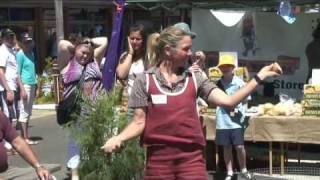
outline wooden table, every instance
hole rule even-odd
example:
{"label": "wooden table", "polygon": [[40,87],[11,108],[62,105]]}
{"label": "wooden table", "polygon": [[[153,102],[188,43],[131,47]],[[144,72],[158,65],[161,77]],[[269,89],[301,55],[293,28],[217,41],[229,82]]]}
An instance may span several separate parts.
{"label": "wooden table", "polygon": [[[281,175],[285,174],[284,173],[284,143],[298,143],[298,151],[300,151],[299,143],[316,144],[320,144],[320,117],[302,116],[288,116],[290,117],[282,116],[259,116],[255,117],[251,117],[247,119],[247,127],[245,131],[244,137],[245,141],[260,142],[269,142],[269,174],[272,175],[272,169],[273,165],[272,160],[272,142],[280,142],[280,163]],[[215,116],[203,115],[204,123],[206,127],[206,139],[210,141],[214,141],[216,129],[215,128]],[[300,156],[299,159],[300,162]]]}

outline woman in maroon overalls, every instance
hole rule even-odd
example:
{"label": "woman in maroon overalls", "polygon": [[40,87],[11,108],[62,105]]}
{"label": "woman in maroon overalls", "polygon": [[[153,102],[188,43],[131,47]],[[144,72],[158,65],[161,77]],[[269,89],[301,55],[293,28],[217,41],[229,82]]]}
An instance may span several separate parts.
{"label": "woman in maroon overalls", "polygon": [[187,71],[186,64],[192,53],[191,49],[192,45],[192,37],[193,33],[188,30],[184,31],[175,27],[168,27],[161,32],[154,49],[155,59],[150,62],[156,62],[155,66],[136,78],[129,100],[129,107],[134,108],[134,114],[133,119],[130,123],[120,134],[109,139],[102,148],[105,152],[110,153],[120,148],[121,144],[134,137],[141,136],[142,144],[147,147],[147,155],[146,168],[144,178],[146,180],[207,180],[207,175],[203,151],[205,144],[205,140],[203,136],[196,106],[196,98],[199,96],[211,104],[215,104],[219,106],[230,108],[235,106],[239,103],[254,90],[258,83],[267,77],[277,75],[277,73],[271,71],[271,65],[263,67],[253,80],[249,81],[247,85],[231,96],[226,95],[223,91],[218,88],[199,72],[193,73]]}

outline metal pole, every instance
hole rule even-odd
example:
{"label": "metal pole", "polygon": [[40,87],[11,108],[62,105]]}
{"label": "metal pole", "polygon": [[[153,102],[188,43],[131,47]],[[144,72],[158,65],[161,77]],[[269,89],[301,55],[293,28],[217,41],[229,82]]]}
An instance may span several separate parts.
{"label": "metal pole", "polygon": [[269,175],[272,176],[273,174],[273,159],[272,154],[273,156],[272,151],[272,142],[269,142]]}
{"label": "metal pole", "polygon": [[[57,47],[58,45],[60,40],[64,39],[63,20],[63,0],[54,0],[55,8],[56,27],[56,33]],[[62,99],[62,95],[60,83],[60,72],[58,63],[59,63],[58,59],[55,59],[53,63],[53,74],[54,84],[55,100],[56,106]],[[58,48],[58,52],[59,54],[59,50]]]}

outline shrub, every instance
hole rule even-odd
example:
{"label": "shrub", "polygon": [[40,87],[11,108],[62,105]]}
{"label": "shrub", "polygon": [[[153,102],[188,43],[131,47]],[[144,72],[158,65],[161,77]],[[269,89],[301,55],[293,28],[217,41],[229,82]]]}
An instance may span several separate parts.
{"label": "shrub", "polygon": [[106,155],[100,147],[104,145],[105,141],[119,132],[127,125],[127,115],[120,113],[119,91],[115,90],[107,93],[103,93],[97,97],[96,101],[85,99],[82,106],[83,110],[81,115],[77,115],[77,120],[72,122],[69,127],[73,136],[79,144],[81,161],[79,169],[80,177],[81,179],[109,180],[130,180],[141,179],[141,175],[144,165],[144,153],[136,139],[127,142],[124,148],[119,153],[108,155]]}

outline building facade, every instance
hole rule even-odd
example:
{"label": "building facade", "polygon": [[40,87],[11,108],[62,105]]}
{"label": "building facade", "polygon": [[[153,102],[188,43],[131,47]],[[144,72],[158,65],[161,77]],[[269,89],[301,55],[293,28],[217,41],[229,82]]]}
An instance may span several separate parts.
{"label": "building facade", "polygon": [[[38,60],[37,65],[37,72],[42,73],[47,63],[48,58],[56,56],[57,52],[56,34],[57,30],[56,24],[57,24],[55,0],[0,0],[0,29],[8,27],[16,32],[18,40],[21,33],[28,32],[33,36],[36,44],[35,48],[36,54]],[[70,35],[94,37],[99,36],[110,36],[112,28],[112,24],[114,9],[114,3],[110,0],[93,0],[89,1],[79,0],[56,0],[62,1],[63,17],[59,17],[63,20],[63,32],[64,38],[68,38]],[[145,3],[134,2],[126,4],[123,25],[124,35],[130,25],[136,23],[142,23],[153,31],[157,31],[166,26],[182,20],[184,21],[190,17],[187,11],[181,10],[166,10],[165,6],[161,6],[156,3]]]}

